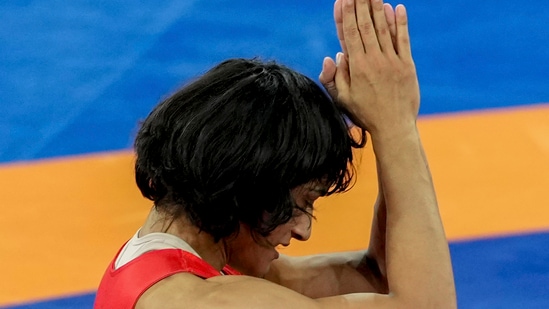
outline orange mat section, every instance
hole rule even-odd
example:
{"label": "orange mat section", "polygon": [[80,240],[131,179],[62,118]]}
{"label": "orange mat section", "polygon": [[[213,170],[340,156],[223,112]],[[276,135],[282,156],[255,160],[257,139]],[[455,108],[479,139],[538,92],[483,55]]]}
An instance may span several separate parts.
{"label": "orange mat section", "polygon": [[[150,203],[141,197],[133,182],[133,159],[130,151],[75,157],[0,166],[0,187],[2,191],[2,214],[0,218],[0,272],[3,277],[0,283],[0,305],[94,290],[106,266],[117,250],[139,227],[150,207]],[[473,114],[458,114],[420,119],[420,127],[436,185],[443,219],[450,239],[460,239],[549,229],[549,105],[520,109],[492,111]],[[357,184],[350,192],[319,201],[312,238],[306,243],[295,243],[282,252],[297,255],[320,252],[365,248],[368,240],[373,201],[377,190],[371,148],[361,154]]]}

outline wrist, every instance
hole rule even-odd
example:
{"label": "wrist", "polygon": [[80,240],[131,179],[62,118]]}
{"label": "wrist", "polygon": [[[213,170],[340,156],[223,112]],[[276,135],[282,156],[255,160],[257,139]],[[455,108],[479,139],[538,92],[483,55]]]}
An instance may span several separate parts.
{"label": "wrist", "polygon": [[414,152],[422,147],[422,145],[418,129],[415,123],[407,126],[395,126],[389,130],[370,131],[370,138],[375,155],[379,163],[382,165],[388,161],[397,160],[408,160],[405,158],[410,152]]}
{"label": "wrist", "polygon": [[389,123],[379,126],[373,126],[368,129],[369,134],[370,133],[372,141],[376,143],[389,144],[398,142],[398,140],[405,140],[409,138],[419,136],[419,132],[417,126],[416,120],[410,120],[412,121],[404,122],[405,121]]}

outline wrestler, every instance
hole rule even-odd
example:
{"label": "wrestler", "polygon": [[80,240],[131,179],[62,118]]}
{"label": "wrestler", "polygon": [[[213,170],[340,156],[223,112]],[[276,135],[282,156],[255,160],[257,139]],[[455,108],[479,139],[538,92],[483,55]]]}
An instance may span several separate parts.
{"label": "wrestler", "polygon": [[[394,9],[380,0],[337,0],[334,7],[336,25],[343,50],[335,60],[325,59],[320,79],[332,98],[308,78],[281,65],[253,60],[236,59],[223,62],[158,105],[142,124],[135,141],[137,184],[144,196],[153,201],[154,206],[144,224],[129,242],[124,245],[105,273],[97,294],[95,308],[343,308],[456,308],[456,297],[448,245],[441,222],[431,176],[416,124],[420,100],[418,81],[411,52],[406,9],[401,4]],[[370,135],[378,169],[379,191],[368,250],[299,257],[279,256],[276,247],[289,245],[291,239],[306,241],[310,236],[315,200],[323,196],[346,191],[352,179],[353,147],[362,148],[366,141],[366,130]],[[342,110],[357,127],[350,130]]]}

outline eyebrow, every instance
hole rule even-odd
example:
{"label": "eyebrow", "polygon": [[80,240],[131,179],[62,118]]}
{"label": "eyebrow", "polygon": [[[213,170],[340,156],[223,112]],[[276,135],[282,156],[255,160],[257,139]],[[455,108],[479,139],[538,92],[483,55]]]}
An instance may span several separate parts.
{"label": "eyebrow", "polygon": [[310,190],[313,191],[317,193],[321,196],[325,196],[327,194],[328,190],[328,188],[321,186],[323,187],[319,186],[316,186]]}

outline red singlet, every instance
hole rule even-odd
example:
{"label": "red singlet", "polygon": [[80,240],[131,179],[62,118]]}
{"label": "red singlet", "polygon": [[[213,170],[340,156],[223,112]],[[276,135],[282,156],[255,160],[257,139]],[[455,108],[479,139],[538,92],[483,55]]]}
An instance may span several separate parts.
{"label": "red singlet", "polygon": [[[163,279],[176,273],[187,272],[195,275],[204,279],[221,275],[217,270],[203,260],[191,253],[180,249],[162,249],[148,252],[143,254],[117,269],[115,269],[114,265],[119,252],[110,264],[103,277],[99,286],[95,300],[94,309],[133,309],[139,298],[146,290],[156,283]],[[228,266],[223,268],[223,273],[227,275],[240,275],[240,273],[232,268]]]}

